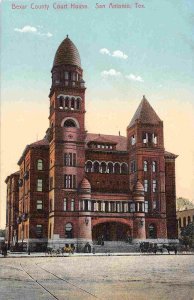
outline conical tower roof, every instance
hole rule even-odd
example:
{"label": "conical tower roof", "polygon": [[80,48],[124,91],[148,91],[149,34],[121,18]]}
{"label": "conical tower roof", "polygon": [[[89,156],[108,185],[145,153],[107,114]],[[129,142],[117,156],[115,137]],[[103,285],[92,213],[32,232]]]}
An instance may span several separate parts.
{"label": "conical tower roof", "polygon": [[157,124],[162,121],[161,120],[156,113],[148,101],[145,97],[144,95],[143,98],[134,115],[128,127],[132,127],[136,122],[137,121],[138,121],[144,124]]}
{"label": "conical tower roof", "polygon": [[81,67],[81,61],[79,53],[76,47],[73,42],[69,39],[68,34],[67,36],[62,42],[59,46],[56,52],[53,64],[53,68],[54,66],[63,65],[71,65],[78,66],[80,69]]}

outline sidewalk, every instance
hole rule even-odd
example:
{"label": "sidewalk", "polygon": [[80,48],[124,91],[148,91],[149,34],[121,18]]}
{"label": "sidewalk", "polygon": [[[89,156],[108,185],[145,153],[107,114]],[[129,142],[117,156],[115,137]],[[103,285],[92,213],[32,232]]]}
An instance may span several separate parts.
{"label": "sidewalk", "polygon": [[[52,257],[74,257],[97,256],[150,256],[167,255],[167,256],[171,255],[175,255],[175,254],[174,253],[168,254],[167,252],[160,254],[162,253],[153,254],[155,253],[143,253],[137,252],[131,253],[95,253],[97,254],[89,253],[78,253],[70,254],[66,253],[62,255],[49,255],[44,253],[34,252],[33,252],[29,255],[25,252],[8,252],[8,254],[6,258],[28,258],[43,257],[47,258]],[[185,253],[177,253],[176,255],[189,255],[194,255],[194,252],[189,252]],[[5,258],[1,255],[0,253],[0,258]]]}

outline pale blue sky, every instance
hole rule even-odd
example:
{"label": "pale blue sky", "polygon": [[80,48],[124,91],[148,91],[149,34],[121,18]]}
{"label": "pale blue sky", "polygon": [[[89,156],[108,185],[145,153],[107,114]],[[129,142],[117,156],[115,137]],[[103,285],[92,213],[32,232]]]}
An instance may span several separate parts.
{"label": "pale blue sky", "polygon": [[[119,85],[125,95],[129,93],[129,89],[134,94],[133,88],[140,94],[152,94],[160,92],[171,97],[173,93],[183,97],[183,89],[187,91],[187,98],[194,93],[194,79],[193,75],[194,65],[193,55],[194,51],[194,2],[186,0],[182,1],[172,0],[153,1],[149,0],[140,2],[145,5],[145,9],[95,9],[95,0],[86,0],[89,10],[54,10],[51,5],[56,1],[34,1],[38,4],[50,3],[50,9],[46,11],[29,9],[16,11],[11,9],[11,2],[3,2],[2,25],[2,59],[3,87],[10,86],[15,89],[23,90],[23,86],[41,90],[48,94],[50,83],[50,72],[55,52],[59,44],[68,33],[78,48],[81,56],[87,86],[92,94],[102,96],[111,88],[117,93]],[[128,56],[126,60],[98,53],[101,48],[106,48],[111,51],[121,50]],[[116,79],[117,84],[115,89],[115,78],[107,78],[103,81],[100,74],[104,70],[110,70],[111,68],[122,73],[121,77]],[[14,31],[15,28],[21,29],[27,25],[34,27],[42,34],[51,33],[52,37],[43,36],[36,33],[23,33]],[[143,77],[144,82],[137,82],[124,78],[130,74]],[[30,5],[33,1],[23,1],[19,3]],[[102,2],[108,4],[108,1]],[[131,1],[126,3],[135,3]]]}

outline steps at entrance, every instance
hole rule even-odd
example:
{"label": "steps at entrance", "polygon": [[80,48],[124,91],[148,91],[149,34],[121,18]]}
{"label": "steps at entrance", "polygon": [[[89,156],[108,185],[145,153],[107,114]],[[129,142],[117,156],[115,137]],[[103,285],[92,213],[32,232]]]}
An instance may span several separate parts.
{"label": "steps at entrance", "polygon": [[95,248],[95,252],[98,253],[109,253],[107,252],[114,253],[128,253],[139,252],[139,245],[135,244],[132,244],[120,241],[105,241],[103,247],[102,245],[98,245],[94,243],[93,247]]}

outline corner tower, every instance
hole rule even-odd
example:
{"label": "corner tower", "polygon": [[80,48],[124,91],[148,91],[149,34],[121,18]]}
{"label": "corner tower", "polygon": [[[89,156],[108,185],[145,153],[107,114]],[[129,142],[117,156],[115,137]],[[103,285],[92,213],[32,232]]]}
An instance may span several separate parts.
{"label": "corner tower", "polygon": [[83,72],[79,53],[75,45],[67,36],[61,43],[56,52],[52,69],[52,84],[50,92],[50,113],[49,118],[50,126],[49,131],[50,153],[49,182],[50,182],[49,189],[49,243],[53,243],[57,240],[64,244],[63,240],[70,243],[75,241],[71,239],[79,237],[78,223],[79,221],[76,214],[79,206],[77,189],[84,176],[85,154],[85,84],[83,78]]}
{"label": "corner tower", "polygon": [[146,234],[146,238],[166,238],[166,211],[165,188],[165,165],[164,152],[163,129],[163,123],[150,104],[144,95],[143,98],[128,127],[127,128],[127,143],[130,159],[130,188],[131,190],[138,179],[144,186],[145,200]]}

